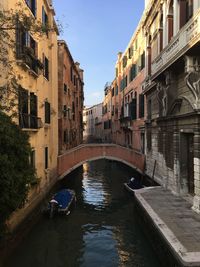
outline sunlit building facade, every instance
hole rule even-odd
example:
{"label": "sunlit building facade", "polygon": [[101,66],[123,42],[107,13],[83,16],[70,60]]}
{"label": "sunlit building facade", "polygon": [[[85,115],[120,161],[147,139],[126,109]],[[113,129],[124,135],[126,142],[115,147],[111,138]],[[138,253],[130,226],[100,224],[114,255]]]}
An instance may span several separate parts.
{"label": "sunlit building facade", "polygon": [[83,135],[85,143],[86,142],[94,141],[97,142],[101,142],[102,140],[102,135],[103,131],[102,124],[102,103],[99,103],[99,104],[86,108],[85,106],[83,113],[84,131]]}
{"label": "sunlit building facade", "polygon": [[157,181],[162,185],[177,194],[187,196],[193,201],[193,209],[199,212],[200,208],[200,148],[199,113],[200,107],[199,103],[200,99],[199,93],[200,81],[200,0],[172,0],[156,1],[152,0],[147,3],[145,12],[147,15],[144,21],[143,27],[145,32],[147,60],[146,69],[146,76],[143,88],[147,103],[147,117],[145,125],[145,129],[147,142],[146,151],[146,173]]}
{"label": "sunlit building facade", "polygon": [[65,41],[58,41],[58,122],[59,150],[59,154],[66,152],[66,150],[74,147],[82,143],[83,139],[83,110],[84,94],[83,89],[84,85],[83,78],[83,71],[80,67],[80,65],[78,62],[74,62],[73,58]]}
{"label": "sunlit building facade", "polygon": [[[28,32],[23,29],[23,25],[19,26],[21,23],[16,21],[16,29],[11,33],[14,41],[14,50],[10,49],[8,60],[12,63],[13,72],[17,80],[18,86],[18,93],[15,110],[17,114],[16,122],[22,130],[27,132],[30,137],[30,142],[32,149],[31,162],[37,173],[39,179],[37,184],[32,187],[29,196],[29,200],[24,209],[13,215],[9,222],[10,228],[15,227],[40,200],[56,180],[57,176],[58,137],[58,108],[57,101],[58,97],[57,64],[57,30],[54,18],[55,13],[51,1],[45,0],[37,1],[37,8],[36,5],[36,0],[28,1],[7,0],[2,2],[4,10],[8,10],[24,14],[31,17],[36,22],[42,23],[41,27],[52,29],[45,32],[41,35],[36,31]],[[5,72],[10,70],[5,68]]]}

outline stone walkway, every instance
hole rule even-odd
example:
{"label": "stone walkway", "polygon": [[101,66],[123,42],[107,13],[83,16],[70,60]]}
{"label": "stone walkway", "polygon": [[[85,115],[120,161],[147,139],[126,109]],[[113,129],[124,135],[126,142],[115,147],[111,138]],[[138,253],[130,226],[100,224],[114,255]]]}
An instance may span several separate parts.
{"label": "stone walkway", "polygon": [[180,197],[174,196],[170,191],[166,190],[161,187],[154,188],[150,188],[138,190],[135,194],[136,199],[146,212],[150,216],[153,223],[157,229],[166,241],[167,245],[171,248],[178,259],[182,262],[183,266],[200,266],[200,215],[194,212],[191,208],[191,204],[184,199]]}

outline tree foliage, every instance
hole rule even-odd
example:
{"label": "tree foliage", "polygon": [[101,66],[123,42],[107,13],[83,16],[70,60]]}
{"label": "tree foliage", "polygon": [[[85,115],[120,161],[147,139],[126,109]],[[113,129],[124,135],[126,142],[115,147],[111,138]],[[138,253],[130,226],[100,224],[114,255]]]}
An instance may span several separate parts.
{"label": "tree foliage", "polygon": [[24,132],[15,124],[11,120],[7,115],[0,111],[0,171],[0,204],[1,226],[3,225],[13,211],[23,206],[26,200],[29,189],[32,183],[36,181],[37,177],[36,177],[34,168],[30,165],[30,156],[31,148],[29,144],[29,140],[28,135]]}

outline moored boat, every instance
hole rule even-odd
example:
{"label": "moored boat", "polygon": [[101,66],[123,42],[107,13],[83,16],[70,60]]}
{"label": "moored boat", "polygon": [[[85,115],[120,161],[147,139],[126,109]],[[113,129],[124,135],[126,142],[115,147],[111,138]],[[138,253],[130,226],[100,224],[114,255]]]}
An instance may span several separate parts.
{"label": "moored boat", "polygon": [[76,199],[74,190],[68,189],[62,189],[55,194],[49,202],[48,209],[49,217],[51,218],[56,214],[64,214],[68,215],[70,212],[70,208],[72,204],[75,200]]}
{"label": "moored boat", "polygon": [[143,186],[142,183],[141,179],[132,177],[129,181],[128,183],[124,183],[125,188],[130,192],[134,194],[135,192],[136,191],[140,189],[144,188],[144,184]]}

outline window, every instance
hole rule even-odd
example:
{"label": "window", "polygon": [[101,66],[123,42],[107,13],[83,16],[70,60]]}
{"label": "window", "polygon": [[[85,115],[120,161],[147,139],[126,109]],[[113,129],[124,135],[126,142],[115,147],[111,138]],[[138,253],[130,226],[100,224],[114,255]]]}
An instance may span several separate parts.
{"label": "window", "polygon": [[127,86],[127,76],[126,76],[121,80],[120,85],[120,89],[121,91],[125,89]]}
{"label": "window", "polygon": [[67,106],[65,104],[63,107],[63,112],[65,118],[67,115]]}
{"label": "window", "polygon": [[145,95],[141,94],[139,96],[139,118],[145,117],[144,116],[144,96]]}
{"label": "window", "polygon": [[131,59],[133,55],[133,47],[131,47],[133,46],[129,47],[128,51],[129,59]]}
{"label": "window", "polygon": [[151,120],[152,116],[152,108],[151,99],[149,99],[148,102],[147,109],[148,115],[148,119]]}
{"label": "window", "polygon": [[24,63],[30,67],[30,69],[31,69],[37,73],[38,73],[39,61],[37,58],[37,43],[32,37],[29,33],[30,32],[25,31],[23,27],[19,24],[18,26],[18,30],[16,30],[16,58],[19,59],[23,60]]}
{"label": "window", "polygon": [[18,101],[19,105],[18,104],[19,114],[19,126],[22,128],[29,128],[29,117],[28,119],[29,114],[28,103],[28,91],[24,89],[20,89],[19,92],[19,97]]}
{"label": "window", "polygon": [[130,82],[136,77],[137,73],[137,71],[136,64],[133,64],[129,72],[129,80]]}
{"label": "window", "polygon": [[137,117],[137,98],[136,98],[132,99],[132,100],[130,104],[130,114],[131,120],[135,120]]}
{"label": "window", "polygon": [[123,68],[125,68],[127,64],[127,56],[124,56],[123,59]]}
{"label": "window", "polygon": [[50,111],[50,103],[46,101],[45,102],[45,123],[50,124],[50,116],[51,118]]}
{"label": "window", "polygon": [[44,6],[42,6],[42,22],[43,26],[47,26],[48,24],[48,17],[46,12],[45,11]]}
{"label": "window", "polygon": [[30,128],[37,128],[38,115],[37,110],[37,97],[34,93],[30,93]]}
{"label": "window", "polygon": [[35,169],[35,151],[36,150],[32,149],[30,155],[30,163],[33,169]]}
{"label": "window", "polygon": [[25,0],[27,5],[33,14],[35,17],[36,15],[36,1],[38,0]]}
{"label": "window", "polygon": [[43,54],[43,63],[44,67],[43,74],[46,79],[49,80],[49,61],[47,57]]}
{"label": "window", "polygon": [[49,168],[48,167],[48,147],[45,147],[45,169]]}
{"label": "window", "polygon": [[30,93],[30,95],[29,97],[28,91],[24,89],[20,89],[19,91],[18,100],[19,118],[19,126],[22,128],[37,129],[38,127],[38,117],[37,106],[37,97],[34,93]]}
{"label": "window", "polygon": [[145,52],[143,52],[143,54],[141,56],[141,71],[145,66]]}
{"label": "window", "polygon": [[69,143],[69,137],[68,130],[65,130],[63,134],[63,140],[65,144]]}
{"label": "window", "polygon": [[67,93],[67,86],[64,82],[64,93]]}
{"label": "window", "polygon": [[115,94],[117,97],[118,93],[118,86],[116,86],[115,89]]}
{"label": "window", "polygon": [[112,98],[114,95],[114,88],[112,88]]}
{"label": "window", "polygon": [[70,74],[71,80],[73,83],[73,69],[71,65],[70,70]]}
{"label": "window", "polygon": [[115,69],[116,75],[117,78],[118,76],[118,68]]}

